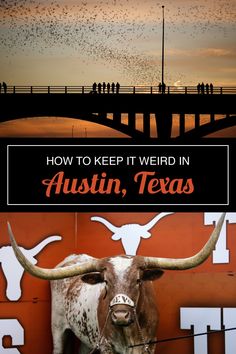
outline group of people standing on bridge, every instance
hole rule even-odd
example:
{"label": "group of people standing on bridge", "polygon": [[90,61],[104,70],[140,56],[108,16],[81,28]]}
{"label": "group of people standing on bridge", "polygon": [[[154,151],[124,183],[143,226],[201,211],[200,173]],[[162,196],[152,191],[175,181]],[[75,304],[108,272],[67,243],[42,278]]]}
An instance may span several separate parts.
{"label": "group of people standing on bridge", "polygon": [[3,93],[7,93],[7,85],[4,81],[3,83],[0,83],[0,93],[2,93],[2,89],[3,89]]}
{"label": "group of people standing on bridge", "polygon": [[117,81],[116,85],[114,82],[110,83],[112,84],[103,82],[104,83],[98,83],[98,85],[95,81],[92,86],[92,93],[100,93],[98,94],[105,93],[110,93],[114,94],[114,93],[118,94],[120,89],[120,85]]}
{"label": "group of people standing on bridge", "polygon": [[160,82],[158,86],[158,92],[164,94],[166,91],[166,85],[163,81],[162,83]]}
{"label": "group of people standing on bridge", "polygon": [[199,83],[198,82],[197,89],[198,94],[213,94],[213,89],[214,91],[213,85],[212,83],[208,84],[209,83],[205,84],[202,82],[201,84]]}

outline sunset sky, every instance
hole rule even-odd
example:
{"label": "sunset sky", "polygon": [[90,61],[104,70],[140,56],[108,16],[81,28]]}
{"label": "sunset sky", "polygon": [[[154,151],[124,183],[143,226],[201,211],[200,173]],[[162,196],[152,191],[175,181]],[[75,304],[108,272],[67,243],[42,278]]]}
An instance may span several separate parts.
{"label": "sunset sky", "polygon": [[0,79],[10,85],[89,85],[96,81],[118,81],[123,85],[131,85],[135,84],[154,85],[160,81],[161,67],[162,5],[165,5],[165,81],[167,85],[196,85],[199,81],[212,82],[216,85],[236,85],[236,43],[235,39],[236,13],[236,0],[146,0],[1,0],[0,5],[0,26],[1,30],[0,45],[1,50],[0,61],[1,74]]}
{"label": "sunset sky", "polygon": [[162,5],[165,5],[166,31],[166,83],[172,85],[180,80],[183,85],[196,84],[199,80],[212,81],[217,85],[236,85],[236,45],[235,36],[236,14],[236,0],[154,0],[17,0],[0,0],[1,50],[0,65],[2,79],[10,84],[52,85],[56,84],[67,85],[89,84],[95,81],[118,81],[122,84],[154,84],[160,81],[161,55]]}

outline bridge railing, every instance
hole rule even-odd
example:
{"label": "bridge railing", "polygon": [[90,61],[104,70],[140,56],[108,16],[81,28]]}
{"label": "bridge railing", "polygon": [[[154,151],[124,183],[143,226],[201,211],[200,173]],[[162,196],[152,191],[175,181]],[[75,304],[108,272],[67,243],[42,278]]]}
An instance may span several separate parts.
{"label": "bridge railing", "polygon": [[[113,93],[110,87],[109,93],[130,94],[213,94],[236,94],[236,87],[230,86],[224,87],[214,86],[212,91],[204,86],[204,91],[199,90],[196,86],[166,86],[164,92],[156,85],[150,86],[138,85],[136,86],[120,86],[117,92],[116,86]],[[94,92],[91,85],[84,86],[78,85],[80,86],[7,86],[6,92],[12,94],[77,94],[91,94],[98,93],[98,89]],[[106,86],[104,91],[101,87],[101,94],[109,94]],[[1,94],[5,92],[2,87]]]}

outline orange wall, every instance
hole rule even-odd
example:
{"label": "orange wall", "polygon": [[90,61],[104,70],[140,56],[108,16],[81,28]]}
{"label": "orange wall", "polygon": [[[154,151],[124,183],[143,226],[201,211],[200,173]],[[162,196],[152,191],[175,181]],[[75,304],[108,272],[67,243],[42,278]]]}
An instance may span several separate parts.
{"label": "orange wall", "polygon": [[[90,217],[95,215],[104,217],[112,223],[118,226],[128,223],[134,223],[145,224],[157,214],[153,213],[0,213],[0,249],[9,244],[6,221],[9,220],[18,243],[26,248],[32,248],[47,236],[52,235],[60,235],[64,238],[60,241],[53,242],[47,246],[36,256],[39,266],[46,267],[53,267],[66,256],[72,253],[86,253],[96,257],[101,257],[125,253],[120,241],[111,241],[112,233],[103,225],[97,222],[91,222]],[[189,334],[190,330],[180,330],[180,307],[236,307],[236,281],[235,277],[236,261],[236,245],[234,236],[236,231],[236,224],[227,225],[227,247],[230,251],[230,264],[212,264],[211,256],[204,264],[193,270],[183,271],[167,271],[161,279],[155,282],[158,303],[160,311],[160,324],[158,334],[158,339]],[[17,301],[9,301],[6,296],[6,280],[0,267],[0,319],[17,319],[24,328],[24,345],[17,347],[21,354],[43,354],[50,354],[52,350],[50,327],[50,298],[49,283],[24,274],[22,280],[22,297]],[[142,240],[137,253],[141,255],[171,257],[187,257],[197,252],[209,238],[213,226],[204,226],[203,219],[203,213],[176,213],[161,219],[151,231],[152,237]],[[158,344],[158,353],[165,354],[177,353],[186,354],[193,354],[193,339]],[[224,334],[218,334],[209,339],[209,354],[224,354]],[[11,340],[6,336],[3,343],[7,347],[11,347]]]}

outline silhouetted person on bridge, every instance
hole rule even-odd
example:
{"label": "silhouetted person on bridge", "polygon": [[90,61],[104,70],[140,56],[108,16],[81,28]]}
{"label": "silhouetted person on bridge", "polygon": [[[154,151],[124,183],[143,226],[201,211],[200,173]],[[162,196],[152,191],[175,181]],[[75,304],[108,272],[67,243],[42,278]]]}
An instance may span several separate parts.
{"label": "silhouetted person on bridge", "polygon": [[163,81],[162,86],[162,94],[165,94],[166,89],[166,85]]}
{"label": "silhouetted person on bridge", "polygon": [[120,86],[120,85],[117,81],[116,88],[116,93],[119,94]]}
{"label": "silhouetted person on bridge", "polygon": [[197,89],[198,94],[200,94],[201,88],[201,84],[199,83],[198,82]]}
{"label": "silhouetted person on bridge", "polygon": [[206,94],[209,94],[209,84],[207,82],[206,87]]}
{"label": "silhouetted person on bridge", "polygon": [[2,84],[4,93],[7,93],[7,85],[4,81]]}
{"label": "silhouetted person on bridge", "polygon": [[210,83],[210,93],[213,94],[213,85],[214,84]]}
{"label": "silhouetted person on bridge", "polygon": [[110,87],[111,87],[110,83],[107,83],[107,92],[109,95],[110,91]]}
{"label": "silhouetted person on bridge", "polygon": [[103,93],[105,93],[106,87],[106,83],[104,81],[102,86],[103,90]]}
{"label": "silhouetted person on bridge", "polygon": [[113,81],[111,85],[111,90],[114,95],[115,92],[115,83]]}
{"label": "silhouetted person on bridge", "polygon": [[1,95],[2,84],[0,82],[0,93]]}
{"label": "silhouetted person on bridge", "polygon": [[158,92],[161,93],[162,91],[162,86],[161,81],[158,86]]}
{"label": "silhouetted person on bridge", "polygon": [[101,94],[102,87],[101,83],[98,83],[98,93]]}
{"label": "silhouetted person on bridge", "polygon": [[92,89],[95,94],[97,87],[97,86],[96,82],[94,82],[92,86]]}
{"label": "silhouetted person on bridge", "polygon": [[201,88],[201,94],[204,94],[205,87],[203,82],[202,81]]}

